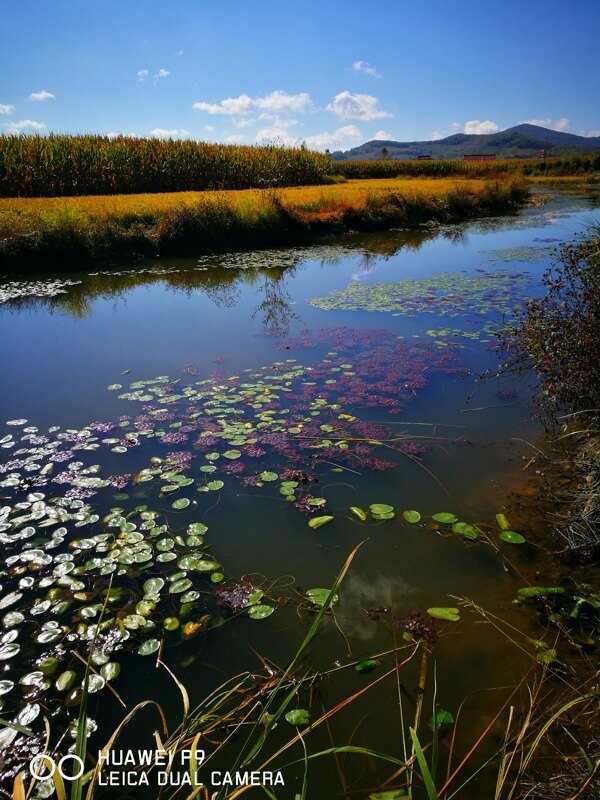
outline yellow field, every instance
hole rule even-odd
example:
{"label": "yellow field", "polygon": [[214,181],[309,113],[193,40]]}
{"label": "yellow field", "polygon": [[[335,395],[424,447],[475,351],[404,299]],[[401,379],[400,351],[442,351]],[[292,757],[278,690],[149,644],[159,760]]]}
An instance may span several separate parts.
{"label": "yellow field", "polygon": [[272,190],[247,189],[241,190],[137,194],[44,198],[0,198],[0,215],[22,215],[30,217],[38,217],[48,212],[54,212],[67,209],[79,212],[91,218],[117,217],[124,214],[160,213],[176,208],[201,202],[225,202],[232,207],[249,210],[271,202],[273,191],[285,206],[293,208],[316,205],[322,209],[339,206],[362,208],[368,199],[394,194],[405,195],[409,197],[422,196],[442,197],[459,188],[475,194],[492,182],[484,179],[465,179],[452,177],[436,179],[426,178],[402,178],[351,180],[344,183],[322,186],[295,187]]}

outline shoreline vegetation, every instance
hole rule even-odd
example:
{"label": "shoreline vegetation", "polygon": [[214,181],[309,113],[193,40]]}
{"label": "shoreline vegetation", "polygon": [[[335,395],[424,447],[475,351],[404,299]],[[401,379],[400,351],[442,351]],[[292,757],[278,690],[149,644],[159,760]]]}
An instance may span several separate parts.
{"label": "shoreline vegetation", "polygon": [[303,244],[331,234],[450,222],[511,212],[527,201],[526,181],[553,176],[560,181],[576,176],[593,181],[600,164],[599,155],[544,159],[472,162],[446,160],[345,162],[333,161],[330,155],[298,148],[221,145],[190,141],[50,134],[0,136],[0,270],[10,275],[47,269],[65,271],[106,266],[160,256],[185,256]]}
{"label": "shoreline vegetation", "polygon": [[309,243],[331,234],[388,229],[394,227],[417,227],[431,222],[443,223],[512,212],[525,203],[528,195],[526,186],[518,180],[405,179],[392,181],[353,181],[337,185],[210,192],[31,199],[0,199],[0,269],[8,274],[48,269],[67,271],[164,256],[187,256]]}

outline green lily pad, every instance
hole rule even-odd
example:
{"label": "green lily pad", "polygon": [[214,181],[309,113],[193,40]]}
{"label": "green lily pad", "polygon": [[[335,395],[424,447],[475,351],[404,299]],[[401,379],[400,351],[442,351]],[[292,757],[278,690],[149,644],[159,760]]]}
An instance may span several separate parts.
{"label": "green lily pad", "polygon": [[257,605],[253,605],[248,608],[248,615],[253,619],[258,620],[263,619],[269,616],[274,612],[274,608],[272,606],[261,604]]}
{"label": "green lily pad", "polygon": [[100,672],[103,678],[108,682],[115,680],[118,676],[121,670],[120,664],[116,662],[108,662],[101,667]]}
{"label": "green lily pad", "polygon": [[565,591],[563,587],[553,587],[531,586],[518,589],[518,595],[519,599],[528,599],[538,597],[554,596],[555,595],[564,594]]}
{"label": "green lily pad", "polygon": [[[314,604],[322,607],[326,602],[331,590],[323,588],[313,588],[306,591],[306,597]],[[334,604],[338,601],[339,597],[337,594],[334,594],[331,601],[330,605]]]}
{"label": "green lily pad", "polygon": [[308,526],[312,529],[317,529],[325,525],[334,520],[334,517],[330,515],[322,515],[324,516],[312,517],[308,522]]}
{"label": "green lily pad", "polygon": [[452,531],[465,537],[470,539],[474,539],[478,538],[479,534],[476,528],[468,523],[461,522],[457,522],[452,525]]}
{"label": "green lily pad", "polygon": [[510,524],[507,518],[503,513],[498,513],[500,514],[496,514],[496,519],[501,530],[510,530]]}
{"label": "green lily pad", "polygon": [[208,527],[205,524],[198,522],[192,523],[187,527],[187,531],[189,534],[199,536],[203,534],[208,531]]}
{"label": "green lily pad", "polygon": [[414,510],[405,510],[402,515],[405,521],[414,524],[418,523],[421,519],[421,515],[418,511]]}
{"label": "green lily pad", "polygon": [[190,500],[187,498],[181,498],[176,500],[172,503],[172,507],[177,510],[181,510],[187,508],[190,504]]}
{"label": "green lily pad", "polygon": [[378,663],[375,659],[369,658],[363,658],[358,661],[355,667],[356,671],[362,674],[367,674],[373,671],[378,667]]}
{"label": "green lily pad", "polygon": [[242,452],[236,449],[231,449],[224,452],[223,455],[225,458],[233,460],[241,458]]}
{"label": "green lily pad", "polygon": [[302,709],[295,709],[286,713],[285,718],[288,723],[294,726],[305,726],[310,724],[310,715],[309,711]]}
{"label": "green lily pad", "polygon": [[138,653],[143,656],[151,654],[157,651],[160,646],[160,642],[156,639],[147,639],[138,649]]}
{"label": "green lily pad", "polygon": [[268,482],[274,481],[278,479],[278,474],[274,472],[270,471],[264,471],[266,472],[261,472],[260,475],[261,480]]}
{"label": "green lily pad", "polygon": [[440,512],[432,515],[432,519],[438,522],[450,524],[458,522],[458,518],[456,515],[449,512]]}
{"label": "green lily pad", "polygon": [[187,578],[179,578],[181,579],[172,582],[169,588],[169,593],[176,594],[184,592],[188,590],[192,585],[192,581]]}
{"label": "green lily pad", "polygon": [[502,530],[499,535],[499,538],[503,541],[514,544],[521,544],[526,542],[525,537],[521,534],[517,532],[510,530]]}
{"label": "green lily pad", "polygon": [[214,480],[207,483],[208,490],[215,491],[219,490],[224,486],[224,482],[221,480]]}
{"label": "green lily pad", "polygon": [[450,607],[433,607],[427,609],[427,613],[434,618],[446,621],[455,622],[460,620],[460,616],[459,609]]}
{"label": "green lily pad", "polygon": [[386,514],[392,513],[394,510],[393,506],[386,504],[376,503],[369,506],[371,514],[379,516]]}
{"label": "green lily pad", "polygon": [[163,578],[159,577],[154,577],[145,581],[143,585],[143,589],[145,594],[150,595],[158,595],[164,586],[165,582]]}
{"label": "green lily pad", "polygon": [[351,506],[349,510],[353,514],[357,517],[362,521],[366,521],[367,517],[367,513],[361,508],[356,506]]}

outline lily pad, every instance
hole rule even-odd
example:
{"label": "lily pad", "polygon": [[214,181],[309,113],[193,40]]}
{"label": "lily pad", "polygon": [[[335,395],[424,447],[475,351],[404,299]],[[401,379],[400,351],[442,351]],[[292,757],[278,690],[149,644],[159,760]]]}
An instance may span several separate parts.
{"label": "lily pad", "polygon": [[148,639],[138,648],[138,653],[143,656],[151,654],[157,651],[160,646],[160,642],[156,639]]}
{"label": "lily pad", "polygon": [[269,616],[274,612],[274,608],[271,606],[263,604],[253,605],[248,608],[248,615],[253,619],[258,620],[263,619]]}
{"label": "lily pad", "polygon": [[526,542],[525,537],[521,534],[517,532],[510,530],[502,530],[499,535],[499,538],[503,541],[514,544],[521,544]]}
{"label": "lily pad", "polygon": [[380,516],[386,514],[392,513],[394,510],[393,506],[386,504],[380,503],[370,504],[370,510],[372,514]]}
{"label": "lily pad", "polygon": [[277,480],[279,476],[278,475],[277,473],[270,471],[265,471],[260,473],[260,479],[266,482],[271,482]]}
{"label": "lily pad", "polygon": [[[306,597],[314,604],[321,607],[325,604],[331,591],[330,589],[320,588],[313,588],[306,591]],[[336,604],[339,598],[338,594],[334,594],[331,601],[330,605]]]}
{"label": "lily pad", "polygon": [[478,538],[479,534],[476,528],[468,523],[461,522],[457,522],[452,525],[452,531],[465,537],[469,539],[474,539]]}
{"label": "lily pad", "polygon": [[312,529],[317,529],[325,525],[334,520],[334,517],[330,515],[322,515],[324,516],[312,517],[308,522],[308,526]]}
{"label": "lily pad", "polygon": [[402,515],[405,521],[414,524],[418,523],[421,519],[421,513],[415,510],[405,510]]}
{"label": "lily pad", "polygon": [[181,510],[187,508],[190,504],[190,500],[187,498],[181,498],[176,500],[172,503],[172,507],[177,510]]}
{"label": "lily pad", "polygon": [[367,674],[373,671],[378,667],[378,663],[375,659],[369,658],[363,658],[358,661],[355,667],[356,671],[362,674]]}
{"label": "lily pad", "polygon": [[285,718],[288,723],[295,726],[305,726],[310,724],[310,714],[308,710],[302,709],[295,709],[290,711],[285,714]]}
{"label": "lily pad", "polygon": [[459,609],[451,607],[433,607],[427,609],[427,613],[433,618],[452,622],[460,621],[460,616]]}
{"label": "lily pad", "polygon": [[432,519],[436,521],[441,523],[452,524],[458,522],[458,518],[455,514],[448,512],[440,512],[432,515]]}

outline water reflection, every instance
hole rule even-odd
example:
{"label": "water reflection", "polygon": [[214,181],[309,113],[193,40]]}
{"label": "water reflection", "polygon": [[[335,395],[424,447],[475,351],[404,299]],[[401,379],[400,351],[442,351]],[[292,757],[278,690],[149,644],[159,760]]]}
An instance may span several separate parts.
{"label": "water reflection", "polygon": [[[162,259],[153,266],[140,266],[127,269],[53,276],[51,280],[43,274],[34,279],[6,281],[0,285],[0,307],[21,310],[43,308],[80,319],[91,314],[95,299],[121,299],[129,292],[137,288],[160,284],[174,291],[189,295],[197,290],[203,293],[218,307],[229,308],[236,305],[244,287],[258,287],[262,299],[255,313],[263,315],[266,329],[277,332],[286,331],[293,313],[289,306],[286,279],[293,276],[298,267],[310,260],[318,262],[322,267],[336,267],[351,255],[359,257],[361,273],[369,272],[381,257],[390,258],[404,249],[417,251],[426,242],[440,235],[436,228],[416,231],[396,231],[365,235],[353,235],[335,242],[318,246],[233,253],[215,256],[204,256],[197,260],[181,259]],[[445,239],[455,240],[464,234],[454,230],[441,233]]]}

